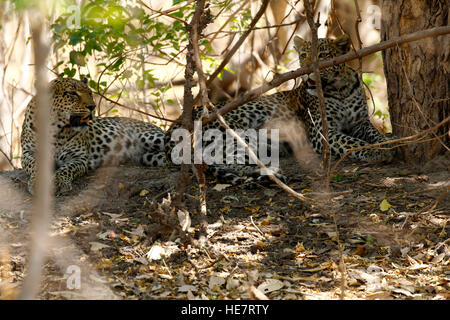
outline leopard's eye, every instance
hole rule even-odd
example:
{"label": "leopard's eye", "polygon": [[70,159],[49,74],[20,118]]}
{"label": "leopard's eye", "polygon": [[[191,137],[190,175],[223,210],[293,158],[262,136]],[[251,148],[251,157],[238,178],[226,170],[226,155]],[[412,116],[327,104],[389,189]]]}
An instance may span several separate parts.
{"label": "leopard's eye", "polygon": [[65,94],[73,95],[79,97],[80,97],[79,93],[75,90],[67,90],[66,89]]}

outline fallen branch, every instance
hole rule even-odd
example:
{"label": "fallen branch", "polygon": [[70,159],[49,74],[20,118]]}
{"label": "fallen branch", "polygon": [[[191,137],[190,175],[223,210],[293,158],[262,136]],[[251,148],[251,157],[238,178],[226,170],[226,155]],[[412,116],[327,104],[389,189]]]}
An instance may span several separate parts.
{"label": "fallen branch", "polygon": [[292,196],[302,201],[309,201],[310,199],[306,197],[302,194],[295,191],[285,184],[270,172],[265,166],[258,158],[251,148],[250,149],[243,139],[232,130],[225,121],[223,117],[217,111],[215,113],[219,122],[223,127],[227,129],[229,134],[242,146],[243,146],[246,152],[249,156],[256,164],[256,165],[266,173],[271,180],[275,182],[278,186],[284,190]]}

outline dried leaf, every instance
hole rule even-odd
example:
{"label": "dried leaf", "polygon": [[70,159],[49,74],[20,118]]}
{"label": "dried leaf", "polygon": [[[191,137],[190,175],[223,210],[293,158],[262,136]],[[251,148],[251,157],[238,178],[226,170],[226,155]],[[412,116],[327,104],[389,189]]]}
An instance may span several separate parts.
{"label": "dried leaf", "polygon": [[228,278],[226,285],[226,289],[229,290],[234,290],[240,287],[240,281],[236,279]]}
{"label": "dried leaf", "polygon": [[143,229],[142,225],[137,225],[139,226],[135,229],[131,231],[126,231],[125,229],[125,232],[129,233],[129,234],[141,237],[145,236],[144,227]]}
{"label": "dried leaf", "polygon": [[336,241],[338,240],[338,236],[337,232],[327,232],[327,235],[332,239],[330,240]]}
{"label": "dried leaf", "polygon": [[186,211],[184,212],[180,210],[179,209],[177,213],[180,225],[181,226],[183,231],[187,231],[191,226],[191,219],[188,212]]}
{"label": "dried leaf", "polygon": [[354,253],[356,255],[363,256],[367,254],[367,252],[366,247],[362,245],[358,245]]}
{"label": "dried leaf", "polygon": [[226,282],[226,281],[224,278],[212,275],[211,276],[209,280],[209,287],[211,290],[218,291],[218,288]]}
{"label": "dried leaf", "polygon": [[239,200],[236,196],[230,195],[226,195],[228,196],[224,196],[222,199],[223,202],[228,203],[232,203],[230,202],[235,201],[239,202]]}
{"label": "dried leaf", "polygon": [[231,186],[231,184],[216,184],[212,189],[220,192],[227,188]]}
{"label": "dried leaf", "polygon": [[257,212],[259,211],[261,207],[260,206],[257,206],[253,207],[244,207],[244,209],[250,212],[255,213],[253,212]]}
{"label": "dried leaf", "polygon": [[188,290],[187,295],[188,300],[197,300],[200,299],[196,297],[191,291],[192,290]]}
{"label": "dried leaf", "polygon": [[153,245],[152,247],[147,254],[147,259],[152,260],[160,260],[165,254],[165,249],[162,247],[158,245]]}
{"label": "dried leaf", "polygon": [[384,212],[388,211],[392,206],[385,198],[380,204],[380,210]]}
{"label": "dried leaf", "polygon": [[113,219],[119,218],[119,217],[123,215],[124,214],[116,214],[105,212],[101,212],[101,213],[106,215]]}
{"label": "dried leaf", "polygon": [[315,268],[307,269],[303,269],[300,271],[305,272],[316,272],[327,269],[330,267],[330,264],[326,263],[323,265]]}
{"label": "dried leaf", "polygon": [[97,264],[97,268],[102,269],[108,269],[112,268],[113,264],[111,260],[112,259],[106,259],[104,258]]}
{"label": "dried leaf", "polygon": [[257,289],[263,293],[266,294],[281,289],[284,285],[282,281],[275,279],[268,279],[259,285]]}
{"label": "dried leaf", "polygon": [[196,286],[192,285],[184,285],[178,288],[179,293],[180,292],[198,291],[196,290],[198,290]]}
{"label": "dried leaf", "polygon": [[89,242],[89,243],[91,246],[90,250],[94,252],[96,252],[104,248],[111,247],[107,245],[99,242]]}

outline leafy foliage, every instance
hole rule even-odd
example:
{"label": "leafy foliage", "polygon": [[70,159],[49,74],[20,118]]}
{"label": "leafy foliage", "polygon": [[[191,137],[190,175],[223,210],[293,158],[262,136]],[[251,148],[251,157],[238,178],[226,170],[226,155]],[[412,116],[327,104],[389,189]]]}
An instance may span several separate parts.
{"label": "leafy foliage", "polygon": [[[54,67],[60,76],[89,78],[90,87],[100,93],[105,94],[115,80],[132,82],[139,89],[151,89],[152,105],[158,109],[164,93],[170,88],[170,84],[163,86],[158,85],[159,76],[152,63],[156,65],[174,63],[183,66],[183,59],[188,41],[188,35],[184,22],[189,23],[195,9],[195,1],[173,0],[172,3],[177,9],[162,13],[154,8],[150,9],[146,3],[139,1],[92,0],[79,6],[72,0],[68,0],[61,7],[61,13],[51,26],[53,33],[53,49],[59,59]],[[200,44],[205,72],[211,72],[220,64],[220,58],[213,54],[213,48],[206,37]],[[251,20],[250,10],[242,10],[232,21],[230,29],[242,30],[246,28]],[[210,6],[213,12],[219,14],[235,5],[231,0],[211,1]],[[121,92],[121,96],[128,96],[127,90]],[[174,104],[173,100],[168,99],[165,103]],[[95,61],[95,70],[92,70],[92,61]]]}
{"label": "leafy foliage", "polygon": [[[122,80],[135,76],[137,87],[142,88],[155,85],[157,78],[145,64],[149,56],[156,56],[168,60],[178,54],[187,37],[184,25],[179,21],[164,21],[160,19],[155,19],[140,6],[133,2],[120,2],[112,0],[93,0],[80,7],[73,5],[66,7],[62,15],[58,17],[52,26],[53,31],[54,51],[63,54],[69,50],[69,61],[62,60],[58,62],[56,67],[63,66],[62,76],[74,77],[78,71],[79,76],[89,76],[86,63],[90,56],[94,58],[100,74],[99,79],[91,79],[89,83],[93,89],[101,90],[107,87],[107,81],[101,81],[101,77],[109,75]],[[175,11],[172,15],[184,18],[192,13],[193,7],[187,6]]]}

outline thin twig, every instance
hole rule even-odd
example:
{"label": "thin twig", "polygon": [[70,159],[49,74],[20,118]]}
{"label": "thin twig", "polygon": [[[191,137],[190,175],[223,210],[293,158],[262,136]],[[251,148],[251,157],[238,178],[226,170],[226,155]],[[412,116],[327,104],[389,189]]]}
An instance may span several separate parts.
{"label": "thin twig", "polygon": [[243,8],[249,4],[249,2],[245,1],[243,1],[241,5],[237,10],[230,14],[230,15],[226,21],[222,24],[220,28],[216,31],[206,35],[204,36],[206,37],[211,36],[209,35],[214,34],[214,36],[208,41],[211,43],[215,40],[220,33],[224,32],[226,31],[222,31],[228,24]]}
{"label": "thin twig", "polygon": [[[450,117],[448,117],[436,125],[426,130],[414,135],[406,137],[395,139],[390,140],[379,143],[368,145],[350,149],[339,159],[329,172],[328,177],[328,184],[330,183],[332,174],[334,173],[336,169],[343,160],[349,155],[353,152],[365,149],[370,149],[375,148],[386,145],[395,143],[408,141],[416,139],[421,137],[427,134],[435,131],[442,126],[449,122],[450,122]],[[432,138],[435,139],[437,138]]]}
{"label": "thin twig", "polygon": [[266,239],[267,239],[267,238],[263,232],[257,227],[253,220],[252,216],[250,216],[250,220],[252,224],[259,233]]}
{"label": "thin twig", "polygon": [[278,186],[287,192],[292,196],[302,201],[309,201],[310,199],[306,197],[302,194],[295,191],[291,188],[285,184],[274,175],[265,166],[258,158],[251,148],[246,144],[244,140],[231,129],[225,121],[223,117],[216,111],[217,119],[223,127],[227,129],[229,134],[242,146],[243,146],[246,152],[249,156],[256,164],[259,168],[263,170],[271,180],[275,182]]}
{"label": "thin twig", "polygon": [[13,169],[17,169],[16,168],[13,163],[9,156],[1,149],[0,148],[0,153],[3,154],[3,155],[6,159],[10,165]]}
{"label": "thin twig", "polygon": [[206,83],[206,87],[210,86],[213,81],[222,71],[228,63],[235,53],[243,43],[264,13],[269,3],[269,0],[263,0],[261,7],[255,16],[252,20],[248,28],[242,35],[236,43],[230,50],[224,58],[222,62],[208,79]]}
{"label": "thin twig", "polygon": [[151,8],[151,7],[142,1],[137,1],[148,9],[161,15],[174,19],[183,23],[184,25],[186,22],[180,18],[173,16],[168,13],[171,13],[166,11],[162,11],[155,9]]}
{"label": "thin twig", "polygon": [[169,122],[178,123],[180,123],[180,121],[157,116],[138,109],[130,107],[118,102],[113,100],[98,92],[96,93],[101,96],[104,99],[110,102],[126,109],[140,113],[157,119]]}

